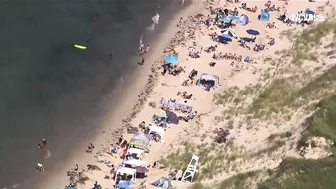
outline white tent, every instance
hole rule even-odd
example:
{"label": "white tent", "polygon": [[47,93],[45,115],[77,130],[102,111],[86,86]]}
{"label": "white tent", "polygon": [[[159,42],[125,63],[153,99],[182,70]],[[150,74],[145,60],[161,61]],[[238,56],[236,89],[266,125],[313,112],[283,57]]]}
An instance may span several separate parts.
{"label": "white tent", "polygon": [[147,162],[145,161],[144,161],[137,159],[132,159],[124,161],[124,164],[128,165],[132,165],[130,166],[134,167],[147,166]]}
{"label": "white tent", "polygon": [[153,125],[149,125],[151,126],[148,126],[149,130],[150,133],[154,132],[158,134],[159,136],[160,134],[161,140],[162,143],[164,139],[164,135],[165,131],[164,128]]}
{"label": "white tent", "polygon": [[[132,181],[136,182],[134,181],[136,181],[136,169],[129,168],[125,167],[121,167],[116,171],[116,175],[121,174],[133,175],[132,176]],[[115,178],[116,181],[117,177],[117,175]]]}
{"label": "white tent", "polygon": [[145,152],[144,151],[144,150],[136,148],[129,148],[127,151],[128,154],[134,154],[139,155]]}

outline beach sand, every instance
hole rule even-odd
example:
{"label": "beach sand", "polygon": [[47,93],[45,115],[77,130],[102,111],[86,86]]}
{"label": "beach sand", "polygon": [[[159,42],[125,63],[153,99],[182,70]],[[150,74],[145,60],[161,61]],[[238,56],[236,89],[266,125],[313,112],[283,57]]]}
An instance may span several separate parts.
{"label": "beach sand", "polygon": [[[141,157],[151,165],[156,161],[163,159],[169,154],[183,148],[185,142],[196,144],[211,143],[214,137],[212,131],[229,123],[225,120],[222,125],[215,124],[216,117],[224,111],[226,107],[218,107],[214,102],[213,98],[216,93],[234,87],[241,88],[257,84],[265,71],[275,69],[275,67],[265,61],[266,57],[276,57],[275,52],[284,49],[292,44],[288,39],[281,39],[281,32],[293,28],[300,28],[301,26],[287,26],[274,18],[286,9],[289,15],[305,9],[317,10],[317,7],[324,6],[325,2],[310,3],[297,1],[286,4],[282,1],[274,2],[280,8],[280,12],[270,12],[271,20],[278,24],[280,28],[266,28],[267,22],[258,21],[257,17],[260,11],[254,13],[238,8],[240,14],[246,14],[249,18],[249,24],[242,26],[237,26],[232,29],[239,37],[249,37],[245,30],[252,29],[258,30],[260,34],[257,38],[256,43],[266,44],[265,50],[261,52],[251,50],[241,47],[235,39],[227,45],[214,42],[208,34],[215,32],[220,33],[220,29],[210,26],[208,29],[196,15],[201,13],[205,18],[209,13],[208,9],[210,5],[216,8],[225,7],[232,9],[241,5],[222,1],[207,2],[199,1],[193,1],[190,6],[186,8],[174,17],[162,33],[151,45],[151,52],[146,58],[146,63],[133,76],[125,77],[124,85],[129,86],[126,90],[122,90],[122,98],[119,105],[110,105],[118,111],[113,111],[113,116],[107,115],[106,119],[102,120],[100,132],[78,147],[62,165],[54,166],[50,173],[46,170],[48,178],[41,180],[40,188],[62,187],[70,183],[66,174],[66,172],[78,165],[80,170],[87,169],[87,164],[96,165],[102,170],[98,171],[85,171],[84,174],[90,179],[77,188],[81,189],[91,189],[96,180],[104,188],[112,188],[115,182],[111,179],[103,179],[107,175],[111,176],[109,172],[110,168],[98,161],[108,160],[117,167],[121,162],[120,156],[122,152],[121,148],[116,155],[110,155],[106,153],[121,135],[126,139],[130,139],[133,135],[126,133],[127,128],[136,127],[143,121],[148,124],[154,114],[164,116],[163,111],[159,108],[161,98],[168,99],[174,99],[180,103],[185,103],[193,108],[198,114],[194,119],[188,122],[180,121],[179,125],[169,125],[165,133],[164,142],[151,144],[151,152]],[[239,146],[244,146],[245,150],[252,151],[258,148],[262,149],[266,146],[264,140],[277,130],[271,126],[261,125],[259,130],[248,130],[250,125],[246,124],[230,133],[229,139]],[[237,169],[217,174],[215,179],[209,179],[204,183],[217,182],[239,173],[263,168],[268,169],[277,167],[286,154],[280,154],[268,159],[262,158],[243,163]],[[198,51],[203,50],[212,45],[218,45],[215,53],[235,53],[244,57],[249,56],[255,60],[254,64],[244,62],[231,65],[232,60],[223,59],[217,61],[212,58],[213,53],[201,52],[199,59],[189,58],[190,47]],[[207,91],[200,87],[193,85],[188,87],[180,85],[187,79],[189,74],[192,69],[198,70],[198,76],[203,73],[219,76],[219,85],[214,89]],[[164,64],[164,56],[177,54],[179,61],[179,66],[184,67],[185,71],[176,76],[168,75],[162,76],[160,65]],[[157,168],[150,168],[146,178],[137,180],[135,188],[139,188],[141,184],[148,188],[156,188],[150,184],[162,176],[166,177],[169,173],[169,167],[160,169],[161,165],[159,162]],[[190,182],[171,181],[174,188],[185,189],[191,186]],[[257,2],[248,2],[247,7],[259,6],[259,11],[266,2],[261,1]],[[94,151],[90,154],[83,152],[91,141],[95,146]],[[185,91],[192,95],[192,99],[185,99],[175,94]],[[321,14],[331,16],[333,10],[332,6],[327,6]],[[271,37],[277,41],[274,46],[267,45]],[[240,123],[242,118],[237,115],[233,124]],[[180,17],[184,18],[182,24],[177,28]],[[209,62],[217,62],[214,67],[209,66]],[[289,155],[296,156],[295,152],[289,150]],[[317,157],[326,155],[321,152]],[[110,129],[118,127],[117,131]],[[181,116],[186,114],[176,113]]]}

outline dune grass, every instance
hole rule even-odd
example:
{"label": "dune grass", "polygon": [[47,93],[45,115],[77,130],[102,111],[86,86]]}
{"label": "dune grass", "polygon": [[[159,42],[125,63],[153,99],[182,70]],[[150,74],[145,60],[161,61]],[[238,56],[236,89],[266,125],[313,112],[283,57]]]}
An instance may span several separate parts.
{"label": "dune grass", "polygon": [[191,189],[248,189],[252,188],[250,180],[251,181],[255,179],[260,175],[261,171],[259,170],[255,171],[251,171],[243,173],[238,174],[233,176],[218,183],[214,184],[207,185],[200,182],[197,182],[193,184],[190,188]]}
{"label": "dune grass", "polygon": [[292,48],[293,58],[292,63],[296,64],[300,64],[303,60],[308,60],[312,59],[311,54],[307,53],[315,47],[319,45],[323,37],[327,36],[330,32],[336,33],[336,22],[333,20],[326,20],[309,29],[303,30],[303,32],[298,36],[297,37]]}
{"label": "dune grass", "polygon": [[333,141],[335,145],[331,146],[331,151],[335,153],[336,153],[336,123],[336,94],[333,94],[333,95],[327,98],[320,101],[317,106],[317,109],[311,117],[307,119],[306,125],[305,125],[307,128],[305,132],[303,133],[302,138],[299,143],[299,146],[305,144],[307,140],[308,139],[312,136],[317,136],[324,137]]}
{"label": "dune grass", "polygon": [[336,159],[333,157],[317,160],[301,159],[289,158],[284,160],[279,167],[271,176],[271,177],[262,183],[259,184],[258,189],[321,189],[334,189],[336,185],[336,181],[335,177],[336,173]]}
{"label": "dune grass", "polygon": [[277,79],[270,83],[265,89],[258,97],[254,99],[252,103],[248,109],[248,113],[253,114],[255,118],[266,118],[273,114],[282,113],[287,109],[285,108],[299,107],[302,105],[307,104],[308,101],[317,100],[324,97],[329,95],[335,92],[336,86],[336,66],[334,66],[328,70],[328,71],[314,79],[307,84],[300,87],[300,83],[297,77],[286,78]]}

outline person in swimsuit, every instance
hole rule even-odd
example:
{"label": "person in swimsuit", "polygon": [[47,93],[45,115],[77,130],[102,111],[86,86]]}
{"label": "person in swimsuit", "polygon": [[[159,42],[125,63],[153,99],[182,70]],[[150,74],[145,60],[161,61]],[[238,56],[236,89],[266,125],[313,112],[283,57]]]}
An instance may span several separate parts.
{"label": "person in swimsuit", "polygon": [[47,143],[46,139],[43,139],[42,142],[42,146],[43,150],[45,147],[46,149]]}

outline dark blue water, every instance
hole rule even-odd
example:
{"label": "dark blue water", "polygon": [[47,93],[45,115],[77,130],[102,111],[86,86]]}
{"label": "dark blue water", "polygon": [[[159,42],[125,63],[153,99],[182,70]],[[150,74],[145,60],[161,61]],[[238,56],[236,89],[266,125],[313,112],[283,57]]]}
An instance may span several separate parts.
{"label": "dark blue water", "polygon": [[[51,148],[53,161],[64,156],[67,150],[81,137],[95,128],[100,115],[105,114],[106,108],[100,102],[103,96],[111,92],[117,81],[123,74],[135,68],[134,62],[128,62],[129,57],[134,55],[138,46],[141,33],[152,23],[151,17],[159,10],[169,5],[171,1],[146,0],[128,1],[116,0],[106,1],[17,1],[0,1],[0,188],[10,186],[36,174],[35,167],[37,162],[41,157],[36,147],[37,143],[42,138],[47,138]],[[87,46],[87,50],[80,50],[73,47],[74,44],[81,44]],[[113,49],[115,53],[113,60],[109,59],[108,54]]]}

